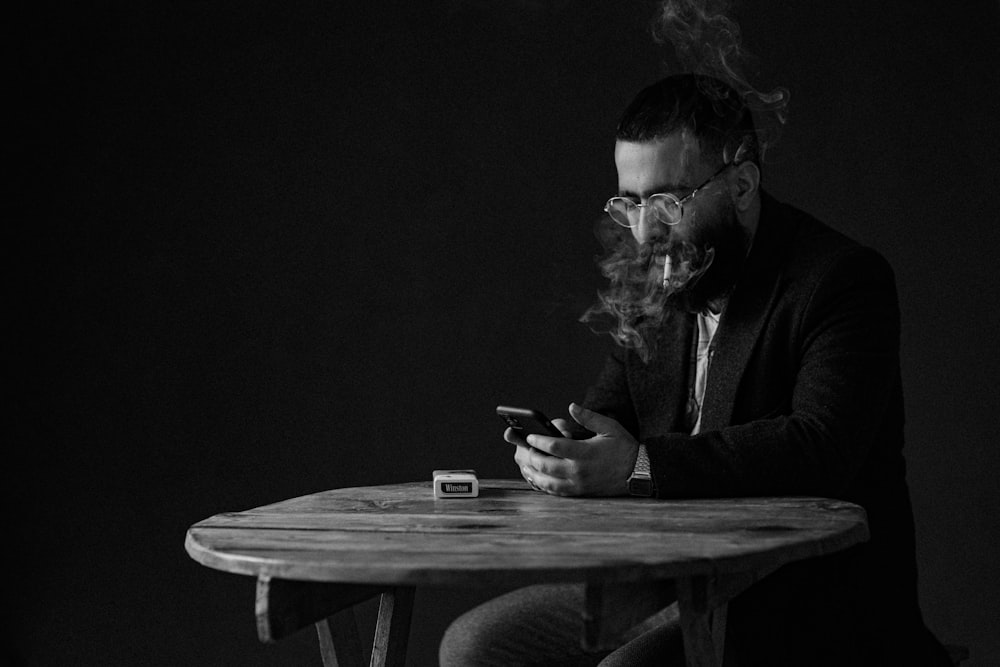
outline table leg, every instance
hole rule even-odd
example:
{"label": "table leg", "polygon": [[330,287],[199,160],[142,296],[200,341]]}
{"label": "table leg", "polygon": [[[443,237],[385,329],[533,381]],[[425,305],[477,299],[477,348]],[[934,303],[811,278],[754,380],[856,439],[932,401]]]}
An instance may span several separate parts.
{"label": "table leg", "polygon": [[415,591],[414,587],[396,587],[382,594],[380,602],[371,662],[371,667],[404,667]]}
{"label": "table leg", "polygon": [[691,577],[677,580],[677,592],[686,661],[687,667],[721,667],[724,656],[727,602],[711,599],[707,577]]}
{"label": "table leg", "polygon": [[362,647],[353,610],[348,608],[316,623],[320,646],[321,655],[324,667],[361,667],[363,663]]}
{"label": "table leg", "polygon": [[724,655],[728,601],[774,571],[775,566],[752,571],[722,574],[711,577],[699,576],[677,579],[677,596],[688,667],[722,666]]}
{"label": "table leg", "polygon": [[354,605],[384,592],[385,587],[363,585],[283,580],[260,575],[257,582],[255,612],[259,637],[262,642],[269,643],[282,639]]}

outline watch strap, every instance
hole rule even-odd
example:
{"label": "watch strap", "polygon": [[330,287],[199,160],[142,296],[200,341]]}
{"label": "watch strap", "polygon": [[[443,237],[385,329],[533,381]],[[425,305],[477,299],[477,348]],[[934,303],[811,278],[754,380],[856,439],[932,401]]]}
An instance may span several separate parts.
{"label": "watch strap", "polygon": [[642,496],[652,496],[655,492],[655,486],[652,478],[647,448],[644,444],[640,443],[638,447],[638,452],[632,473],[628,480],[628,490],[631,495]]}

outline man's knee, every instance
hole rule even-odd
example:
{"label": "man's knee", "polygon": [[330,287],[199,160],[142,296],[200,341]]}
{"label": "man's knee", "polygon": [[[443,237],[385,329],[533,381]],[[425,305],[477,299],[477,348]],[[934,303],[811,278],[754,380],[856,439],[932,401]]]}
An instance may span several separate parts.
{"label": "man's knee", "polygon": [[456,619],[447,629],[441,641],[439,648],[439,664],[443,667],[459,667],[491,664],[487,657],[488,653],[489,639],[482,624],[474,620],[474,614],[470,612]]}
{"label": "man's knee", "polygon": [[450,625],[441,641],[439,656],[441,665],[481,666],[490,665],[503,666],[533,664],[560,664],[565,658],[580,654],[582,587],[571,585],[549,585],[522,588],[493,599],[463,614]]}

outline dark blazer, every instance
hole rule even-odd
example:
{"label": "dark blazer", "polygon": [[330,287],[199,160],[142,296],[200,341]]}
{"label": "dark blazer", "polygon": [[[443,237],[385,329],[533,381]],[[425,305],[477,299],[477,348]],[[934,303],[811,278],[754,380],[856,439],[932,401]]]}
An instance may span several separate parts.
{"label": "dark blazer", "polygon": [[[913,521],[903,459],[903,408],[899,364],[899,311],[893,271],[882,257],[805,214],[763,193],[760,221],[750,254],[722,316],[712,347],[700,434],[691,436],[682,427],[689,385],[690,345],[697,331],[693,314],[672,312],[658,334],[652,359],[646,364],[632,351],[615,350],[587,397],[586,406],[615,418],[646,444],[659,498],[782,495],[813,495],[839,498],[860,504],[868,511],[871,541],[838,555],[782,568],[730,603],[729,642],[744,657],[742,664],[948,664],[943,650],[924,628],[917,603]],[[921,662],[898,661],[917,646]]]}

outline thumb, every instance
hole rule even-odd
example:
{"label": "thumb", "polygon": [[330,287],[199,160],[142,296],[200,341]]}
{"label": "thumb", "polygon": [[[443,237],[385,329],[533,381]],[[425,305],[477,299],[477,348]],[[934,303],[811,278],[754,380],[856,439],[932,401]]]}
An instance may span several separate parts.
{"label": "thumb", "polygon": [[569,407],[569,413],[577,423],[594,433],[601,435],[614,435],[621,431],[622,427],[616,420],[583,407],[575,403],[571,403]]}

